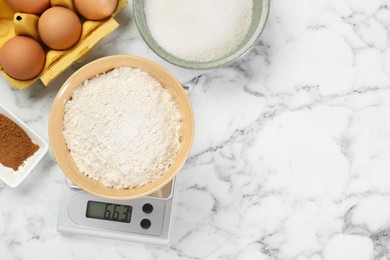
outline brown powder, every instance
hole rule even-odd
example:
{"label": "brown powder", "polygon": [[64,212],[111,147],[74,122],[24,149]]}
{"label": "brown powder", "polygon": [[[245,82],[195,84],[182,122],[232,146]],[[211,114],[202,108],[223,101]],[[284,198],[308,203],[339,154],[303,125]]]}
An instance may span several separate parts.
{"label": "brown powder", "polygon": [[5,166],[17,171],[20,166],[24,163],[24,161],[34,154],[39,148],[39,146],[33,143],[30,138],[25,132],[25,131],[9,118],[5,116],[0,114],[0,163]]}

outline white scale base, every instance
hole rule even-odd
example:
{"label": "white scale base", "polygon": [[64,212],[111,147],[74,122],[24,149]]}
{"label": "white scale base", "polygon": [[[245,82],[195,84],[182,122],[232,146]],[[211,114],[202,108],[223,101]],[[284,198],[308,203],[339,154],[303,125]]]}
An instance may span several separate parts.
{"label": "white scale base", "polygon": [[[148,196],[137,199],[124,201],[119,201],[106,199],[95,196],[84,191],[75,185],[67,179],[64,186],[62,196],[59,213],[57,228],[58,232],[85,235],[105,238],[116,239],[131,241],[150,244],[151,243],[165,245],[169,244],[169,238],[172,215],[172,208],[174,196],[174,180],[158,191]],[[87,218],[86,213],[87,205],[88,201],[93,201],[131,206],[132,210],[130,223],[110,221],[101,219]]]}

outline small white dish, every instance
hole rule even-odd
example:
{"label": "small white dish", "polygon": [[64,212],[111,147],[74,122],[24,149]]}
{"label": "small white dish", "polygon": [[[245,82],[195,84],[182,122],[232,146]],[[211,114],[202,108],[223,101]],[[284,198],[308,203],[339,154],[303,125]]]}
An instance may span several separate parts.
{"label": "small white dish", "polygon": [[38,163],[46,153],[48,149],[48,145],[44,140],[22,121],[18,118],[12,113],[0,104],[0,114],[4,115],[13,121],[24,130],[31,139],[33,143],[37,144],[39,147],[38,151],[37,151],[25,161],[23,165],[19,167],[19,168],[16,172],[11,168],[3,166],[0,162],[0,179],[9,186],[13,188],[17,187],[31,172]]}

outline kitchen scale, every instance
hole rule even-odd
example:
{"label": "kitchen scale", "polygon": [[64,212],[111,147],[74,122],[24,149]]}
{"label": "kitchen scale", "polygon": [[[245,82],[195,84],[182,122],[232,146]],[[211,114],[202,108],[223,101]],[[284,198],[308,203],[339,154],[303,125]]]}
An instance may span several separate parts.
{"label": "kitchen scale", "polygon": [[76,234],[131,241],[145,243],[151,243],[165,245],[169,244],[169,238],[172,215],[172,207],[174,196],[174,191],[175,181],[173,180],[161,189],[147,196],[141,198],[130,200],[111,200],[95,196],[86,192],[66,178],[63,190],[58,219],[57,230],[64,233]]}

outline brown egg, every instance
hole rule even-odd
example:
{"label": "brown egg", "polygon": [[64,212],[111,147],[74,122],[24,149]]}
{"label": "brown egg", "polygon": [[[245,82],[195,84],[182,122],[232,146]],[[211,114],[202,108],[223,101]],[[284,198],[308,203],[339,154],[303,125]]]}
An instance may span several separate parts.
{"label": "brown egg", "polygon": [[115,10],[118,4],[118,0],[74,0],[75,6],[78,12],[85,18],[89,20],[102,20],[110,16]]}
{"label": "brown egg", "polygon": [[14,10],[18,12],[25,13],[36,14],[38,15],[42,13],[47,9],[50,7],[50,0],[7,0],[7,1]]}
{"label": "brown egg", "polygon": [[49,48],[57,50],[64,50],[73,47],[79,40],[81,35],[82,27],[80,20],[76,14],[69,9],[64,7],[52,7],[44,12],[39,19],[38,24],[38,29],[39,35],[41,39]]}
{"label": "brown egg", "polygon": [[45,53],[41,45],[35,40],[31,38],[24,36],[16,36],[5,43],[0,51],[0,64],[5,72],[10,76],[16,79],[21,80],[28,80],[34,78],[39,75],[44,67],[45,63]]}

